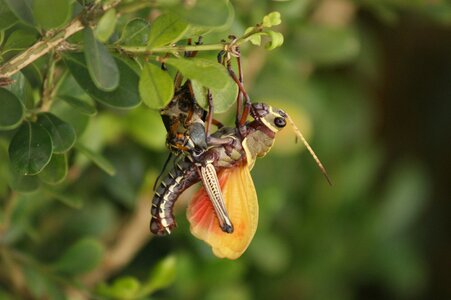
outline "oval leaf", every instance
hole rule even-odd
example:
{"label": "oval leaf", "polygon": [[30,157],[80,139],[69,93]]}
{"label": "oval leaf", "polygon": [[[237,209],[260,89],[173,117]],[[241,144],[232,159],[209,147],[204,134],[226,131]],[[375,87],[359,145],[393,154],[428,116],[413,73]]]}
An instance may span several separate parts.
{"label": "oval leaf", "polygon": [[39,175],[39,178],[44,182],[50,184],[57,184],[62,182],[66,177],[68,172],[67,159],[65,154],[53,154],[51,159],[47,166],[43,170]]}
{"label": "oval leaf", "polygon": [[15,171],[11,170],[10,173],[9,180],[9,184],[12,189],[16,191],[25,193],[30,192],[36,191],[39,187],[40,183],[38,177],[39,176],[25,175],[21,175],[16,173]]}
{"label": "oval leaf", "polygon": [[90,271],[94,269],[101,261],[104,251],[104,247],[97,240],[90,238],[86,238],[78,241],[66,250],[64,254],[60,257],[54,266],[55,270],[62,273],[70,275],[76,275],[85,273]]}
{"label": "oval leaf", "polygon": [[146,292],[150,293],[168,286],[174,281],[176,274],[176,257],[171,255],[165,258],[156,265],[151,272],[149,277],[148,282],[143,289],[147,291]]}
{"label": "oval leaf", "polygon": [[4,130],[16,128],[22,121],[24,117],[25,113],[23,105],[19,99],[16,95],[6,89],[0,88],[0,129]]}
{"label": "oval leaf", "polygon": [[166,13],[159,16],[152,24],[148,40],[148,46],[150,49],[155,48],[173,43],[177,41],[181,38],[188,28],[188,24],[183,21],[180,17],[174,14],[170,13]]}
{"label": "oval leaf", "polygon": [[173,66],[179,70],[184,76],[190,79],[196,80],[205,87],[210,88],[220,89],[224,88],[227,83],[230,79],[225,68],[220,64],[213,60],[202,58],[185,59],[183,58],[166,58],[166,63]]}
{"label": "oval leaf", "polygon": [[52,154],[52,141],[48,132],[40,125],[35,123],[25,122],[22,125],[11,140],[9,148],[9,154],[12,170],[19,175],[34,175],[39,173],[50,161]]}
{"label": "oval leaf", "polygon": [[8,6],[4,4],[0,1],[0,31],[2,31],[9,28],[14,25],[17,21],[17,19],[13,13],[8,7]]}
{"label": "oval leaf", "polygon": [[71,14],[71,9],[72,7],[70,1],[66,0],[33,0],[33,9],[35,21],[40,26],[45,29],[49,29],[58,27],[65,24],[68,20]]}
{"label": "oval leaf", "polygon": [[[213,97],[214,109],[214,113],[221,113],[225,112],[235,103],[238,92],[238,86],[230,78],[224,88],[220,89],[209,89]],[[197,80],[191,80],[192,85],[194,94],[198,104],[206,109],[208,108],[207,95],[207,89],[202,86]]]}
{"label": "oval leaf", "polygon": [[115,175],[116,171],[112,163],[102,156],[101,154],[93,152],[93,151],[80,144],[77,144],[76,148],[88,158],[95,164],[104,171],[111,176]]}
{"label": "oval leaf", "polygon": [[106,47],[95,38],[93,31],[89,28],[84,28],[84,37],[85,47],[84,51],[87,65],[90,76],[96,87],[104,91],[111,91],[117,88],[119,84],[119,72],[118,67],[114,59]]}
{"label": "oval leaf", "polygon": [[117,108],[132,108],[138,106],[140,103],[140,98],[138,92],[138,87],[139,77],[126,63],[119,59],[115,59],[120,73],[120,82],[118,88],[110,92],[103,91],[97,88],[90,78],[85,61],[82,54],[72,54],[65,57],[65,62],[73,76],[81,87],[95,100],[107,105]]}
{"label": "oval leaf", "polygon": [[150,25],[145,19],[137,18],[127,23],[127,24],[122,32],[121,39],[120,37],[119,43],[124,45],[131,46],[143,46],[147,45],[149,33]]}
{"label": "oval leaf", "polygon": [[89,116],[93,116],[97,114],[97,110],[94,104],[84,100],[78,99],[78,98],[66,95],[62,95],[57,97],[61,99],[70,105],[75,109],[81,113]]}
{"label": "oval leaf", "polygon": [[[231,13],[229,2],[228,0],[217,0],[213,1],[209,0],[198,0],[193,3],[195,4],[190,6],[183,10],[177,9],[190,24],[198,25],[206,27],[218,27],[222,25],[227,24]],[[233,15],[233,9],[232,12]]]}
{"label": "oval leaf", "polygon": [[32,5],[32,0],[4,0],[4,2],[8,5],[10,9],[19,19],[28,24],[33,25],[34,21],[33,14],[31,9]]}
{"label": "oval leaf", "polygon": [[97,25],[94,32],[97,39],[101,42],[106,42],[110,38],[114,31],[116,24],[117,19],[116,16],[116,11],[114,8],[109,10],[102,16],[97,24]]}
{"label": "oval leaf", "polygon": [[51,137],[53,142],[53,151],[56,153],[63,153],[67,151],[75,144],[76,138],[75,130],[70,124],[63,121],[54,115],[50,113],[42,113],[38,115],[38,122],[47,130]]}
{"label": "oval leaf", "polygon": [[164,107],[172,99],[174,91],[174,85],[172,80],[168,73],[162,70],[158,67],[153,64],[149,63],[144,66],[141,75],[139,85],[139,91],[142,99],[145,104],[151,108],[158,109]]}

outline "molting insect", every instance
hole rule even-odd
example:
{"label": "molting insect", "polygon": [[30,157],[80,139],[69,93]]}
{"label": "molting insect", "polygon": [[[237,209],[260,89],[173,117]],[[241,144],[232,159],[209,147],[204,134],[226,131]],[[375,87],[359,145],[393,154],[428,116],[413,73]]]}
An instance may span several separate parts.
{"label": "molting insect", "polygon": [[[220,54],[219,58],[238,87],[236,121],[236,127],[225,127],[213,118],[213,100],[208,92],[209,112],[197,105],[189,80],[182,86],[178,84],[174,98],[161,112],[164,123],[168,132],[167,139],[167,146],[178,158],[173,167],[161,181],[152,200],[152,218],[150,226],[152,233],[159,235],[169,234],[176,225],[173,210],[174,203],[182,192],[195,183],[202,181],[202,186],[189,204],[187,212],[191,233],[211,246],[214,254],[222,258],[236,259],[246,250],[256,231],[258,220],[258,207],[257,196],[250,172],[257,158],[266,155],[274,143],[276,133],[283,129],[287,123],[291,124],[296,134],[303,142],[330,183],[328,176],[323,166],[287,113],[263,103],[252,103],[244,88],[238,49],[234,49],[238,64],[238,77],[231,68],[229,53]],[[212,123],[219,127],[216,132],[210,135],[209,128]],[[176,77],[176,82],[181,82],[180,77]],[[250,114],[252,121],[247,120]]]}

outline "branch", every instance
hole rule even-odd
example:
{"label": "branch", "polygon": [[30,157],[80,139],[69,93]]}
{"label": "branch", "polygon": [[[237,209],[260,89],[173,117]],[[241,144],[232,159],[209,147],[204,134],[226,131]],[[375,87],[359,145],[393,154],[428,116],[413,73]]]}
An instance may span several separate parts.
{"label": "branch", "polygon": [[[98,20],[107,10],[119,5],[122,0],[118,0],[102,7],[94,6],[84,11],[72,21],[64,28],[51,33],[42,40],[37,42],[32,46],[23,52],[15,56],[0,67],[0,85],[7,85],[10,77],[52,50],[74,34],[82,30],[85,26],[82,20],[89,19],[92,13],[96,17],[93,23],[97,22]],[[132,11],[128,6],[124,6],[124,9],[128,9],[128,12]],[[118,10],[118,14],[122,13],[122,11]]]}
{"label": "branch", "polygon": [[5,64],[0,67],[0,78],[6,78],[10,77],[22,69],[35,61],[39,58],[46,54],[61,43],[74,34],[84,28],[84,26],[81,21],[81,16],[79,16],[71,22],[63,29],[56,32],[51,36],[34,44],[34,45],[5,63]]}

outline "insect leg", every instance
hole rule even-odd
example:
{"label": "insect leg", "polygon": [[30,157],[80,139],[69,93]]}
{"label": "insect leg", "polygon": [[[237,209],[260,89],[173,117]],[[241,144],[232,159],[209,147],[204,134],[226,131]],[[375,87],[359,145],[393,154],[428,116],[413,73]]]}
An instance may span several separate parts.
{"label": "insect leg", "polygon": [[207,162],[205,166],[200,166],[200,176],[204,187],[207,192],[215,210],[216,214],[218,218],[219,224],[222,230],[227,233],[233,233],[233,226],[225,207],[225,203],[220,187],[219,181],[217,177],[216,171],[213,165]]}
{"label": "insect leg", "polygon": [[209,130],[213,120],[214,108],[213,104],[213,100],[212,95],[210,89],[207,90],[208,109],[207,120],[206,119],[205,129],[206,135],[209,136]]}
{"label": "insect leg", "polygon": [[153,187],[153,191],[155,191],[157,184],[159,181],[162,175],[166,169],[169,162],[172,157],[172,152],[169,152],[169,154],[166,160],[160,173],[156,179],[154,184]]}

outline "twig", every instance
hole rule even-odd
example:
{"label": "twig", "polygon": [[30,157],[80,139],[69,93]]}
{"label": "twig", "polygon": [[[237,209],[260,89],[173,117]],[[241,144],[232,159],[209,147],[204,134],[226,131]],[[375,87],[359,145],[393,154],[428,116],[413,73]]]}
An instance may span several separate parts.
{"label": "twig", "polygon": [[47,38],[36,43],[32,46],[23,52],[19,54],[10,60],[0,67],[0,79],[10,77],[39,58],[46,54],[65,40],[77,32],[83,29],[84,27],[81,21],[81,15],[75,19],[63,29],[56,32],[51,36]]}

